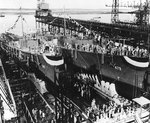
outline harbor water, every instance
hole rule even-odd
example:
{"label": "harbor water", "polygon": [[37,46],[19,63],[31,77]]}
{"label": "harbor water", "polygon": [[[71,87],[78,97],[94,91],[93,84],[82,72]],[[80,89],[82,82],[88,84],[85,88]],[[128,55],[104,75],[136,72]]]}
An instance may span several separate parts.
{"label": "harbor water", "polygon": [[[19,15],[20,14],[13,13],[15,14],[6,14],[5,17],[1,17],[0,20],[0,33],[3,33],[7,31],[14,33],[18,35],[22,35],[22,26],[21,17],[18,21],[18,23],[16,22]],[[110,23],[111,21],[111,14],[67,14],[65,15],[61,14],[57,15],[59,14],[53,14],[54,16],[58,17],[62,17],[66,16],[64,17],[69,18],[76,19],[89,20],[103,22]],[[35,32],[36,30],[35,23],[35,19],[34,14],[25,14],[25,15],[23,14],[24,21],[23,22],[23,29],[24,33],[28,33]],[[135,21],[134,20],[134,15],[130,14],[120,14],[119,17],[120,21],[127,21],[126,19],[128,19],[128,21]]]}

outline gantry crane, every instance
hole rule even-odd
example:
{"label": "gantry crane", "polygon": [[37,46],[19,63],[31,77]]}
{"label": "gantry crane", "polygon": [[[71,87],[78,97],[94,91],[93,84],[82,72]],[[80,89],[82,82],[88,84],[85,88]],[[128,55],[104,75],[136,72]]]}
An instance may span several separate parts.
{"label": "gantry crane", "polygon": [[[129,6],[123,6],[126,7],[131,7],[135,8],[135,7],[137,8],[138,6],[138,10],[130,13],[135,14],[136,19],[135,20],[135,24],[138,25],[142,25],[140,26],[147,25],[149,22],[149,10],[150,6],[149,5],[149,1],[147,0],[146,1],[143,5],[141,2],[141,0],[140,0],[140,4],[135,6],[135,3],[132,7],[131,5]],[[112,7],[111,18],[111,22],[114,23],[119,23],[119,6],[120,8],[119,4],[119,0],[113,0]]]}
{"label": "gantry crane", "polygon": [[119,0],[113,0],[112,7],[111,18],[111,22],[114,23],[118,22],[119,18]]}
{"label": "gantry crane", "polygon": [[141,4],[138,11],[135,13],[136,19],[135,21],[137,25],[142,25],[140,26],[147,25],[148,25],[149,21],[149,10],[150,6],[149,5],[149,1],[147,0],[146,1],[143,5]]}

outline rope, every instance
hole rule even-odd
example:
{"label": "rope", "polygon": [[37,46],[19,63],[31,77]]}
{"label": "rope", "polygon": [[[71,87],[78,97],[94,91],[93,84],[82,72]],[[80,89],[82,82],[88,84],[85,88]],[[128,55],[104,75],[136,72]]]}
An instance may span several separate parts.
{"label": "rope", "polygon": [[13,26],[7,29],[7,31],[9,31],[15,28],[17,23],[21,17],[21,15],[19,15]]}
{"label": "rope", "polygon": [[37,92],[42,99],[51,111],[52,113],[56,113],[55,112],[51,107],[47,101],[45,99],[41,93],[37,88],[34,82],[35,81],[36,81],[37,78],[34,76],[34,78],[35,80],[31,80],[34,85]]}
{"label": "rope", "polygon": [[23,102],[24,106],[25,106],[26,110],[28,112],[30,119],[31,117],[31,122],[34,123],[35,123],[33,119],[29,110],[25,102]]}
{"label": "rope", "polygon": [[57,19],[59,18],[57,17],[55,18],[50,22],[48,23],[51,24]]}
{"label": "rope", "polygon": [[[21,15],[19,15],[17,19],[13,25],[14,26],[12,26],[6,30],[9,32],[11,30],[13,30],[16,26],[20,18],[26,23],[28,28],[29,28],[29,26],[25,18]],[[57,18],[63,14],[60,14],[50,22],[48,23],[51,24],[56,20],[59,19]]]}
{"label": "rope", "polygon": [[12,112],[15,114],[15,112],[9,103],[10,102],[6,102],[8,101],[2,96],[4,95],[0,94],[0,98],[1,96],[3,100]]}
{"label": "rope", "polygon": [[48,23],[51,24],[56,20],[58,19],[58,16],[59,18],[62,14],[63,13],[60,14],[53,19],[53,20]]}
{"label": "rope", "polygon": [[[87,32],[91,31],[92,30],[90,30],[76,21],[77,20],[70,18],[72,17],[68,15],[70,21],[78,26],[80,26],[80,28],[84,28],[86,31]],[[92,31],[92,32],[93,32],[94,31]]]}

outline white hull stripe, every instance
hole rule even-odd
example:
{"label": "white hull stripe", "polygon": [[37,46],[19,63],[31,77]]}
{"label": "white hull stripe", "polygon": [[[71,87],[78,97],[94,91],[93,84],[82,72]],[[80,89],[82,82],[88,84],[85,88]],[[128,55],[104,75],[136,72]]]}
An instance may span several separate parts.
{"label": "white hull stripe", "polygon": [[140,62],[133,60],[130,58],[126,56],[124,56],[124,59],[130,64],[137,67],[141,67],[145,68],[149,66],[149,62]]}
{"label": "white hull stripe", "polygon": [[57,61],[48,59],[46,56],[46,55],[43,54],[43,57],[45,61],[49,64],[53,66],[58,66],[64,64],[64,59],[58,60]]}

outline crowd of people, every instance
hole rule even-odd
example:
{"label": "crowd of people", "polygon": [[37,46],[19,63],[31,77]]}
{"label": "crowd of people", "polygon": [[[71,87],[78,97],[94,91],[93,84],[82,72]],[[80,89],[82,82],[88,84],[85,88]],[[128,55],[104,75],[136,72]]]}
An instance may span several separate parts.
{"label": "crowd of people", "polygon": [[55,116],[54,112],[51,111],[47,105],[39,95],[38,93],[33,93],[29,95],[27,95],[23,97],[24,101],[28,108],[32,117],[33,117],[35,123],[53,123],[54,121]]}
{"label": "crowd of people", "polygon": [[[58,44],[56,44],[60,39],[60,42],[64,42],[63,46],[68,49],[74,49],[87,52],[92,52],[102,54],[106,54],[122,56],[139,57],[148,57],[148,51],[147,49],[142,47],[136,46],[135,47],[130,45],[125,44],[125,40],[127,39],[118,39],[118,41],[115,41],[111,40],[107,34],[98,34],[90,32],[89,34],[84,36],[84,34],[82,33],[78,33],[73,35],[71,39],[70,38],[70,42],[66,41],[61,41],[60,38],[62,36],[58,37],[54,35],[53,38],[55,39],[51,39],[51,41],[48,40],[47,42],[45,39],[45,43],[47,44],[39,43],[43,45],[39,45],[39,49],[35,47],[37,47],[38,46],[30,47],[29,46],[29,51],[38,51],[38,49],[41,53],[49,51],[53,54],[54,53],[53,49],[55,49],[55,53],[58,54],[59,54],[59,52],[58,48],[54,47],[56,48],[53,47],[54,43],[57,47]],[[71,40],[76,40],[76,43],[69,43],[72,42]],[[84,41],[84,43],[80,43],[83,41]],[[89,42],[92,41],[93,43]],[[64,40],[66,40],[65,37]],[[46,46],[49,45],[51,46]],[[53,50],[49,50],[50,49],[51,49]],[[76,38],[73,38],[74,37]],[[119,41],[120,40],[122,41]]]}
{"label": "crowd of people", "polygon": [[65,48],[70,49],[74,49],[87,52],[90,52],[102,54],[106,54],[115,55],[122,56],[137,57],[148,57],[148,52],[147,50],[143,48],[139,48],[138,46],[134,48],[133,46],[123,45],[118,43],[110,42],[112,43],[108,43],[105,47],[104,45],[103,47],[97,44],[98,45],[91,44],[93,45],[86,43],[88,44],[81,44],[83,45],[77,44],[76,43],[74,48],[73,45],[72,45],[68,43],[65,44]]}
{"label": "crowd of people", "polygon": [[88,100],[89,98],[90,100],[91,94],[91,93],[89,85],[86,85],[82,83],[76,82],[74,85],[74,89],[75,91],[77,96],[81,96],[83,98]]}
{"label": "crowd of people", "polygon": [[145,48],[141,48],[138,46],[134,47],[130,45],[127,45],[122,42],[123,43],[117,42],[115,42],[109,39],[110,38],[105,38],[98,35],[96,39],[97,41],[98,39],[98,43],[94,43],[94,42],[93,40],[93,44],[89,43],[89,41],[88,39],[86,43],[80,43],[83,42],[79,40],[78,43],[72,44],[68,42],[66,42],[64,43],[64,47],[67,49],[73,49],[81,51],[90,52],[92,52],[102,54],[106,54],[122,56],[137,57],[148,57],[148,50]]}
{"label": "crowd of people", "polygon": [[[134,120],[134,117],[136,114],[139,115],[140,108],[139,105],[134,103],[134,102],[127,99],[123,97],[118,94],[115,88],[115,86],[111,87],[111,86],[106,87],[106,82],[103,80],[99,82],[99,80],[97,76],[95,75],[80,73],[82,74],[77,74],[78,79],[80,79],[87,83],[85,84],[89,84],[90,81],[91,83],[91,84],[99,89],[101,89],[101,91],[107,95],[111,96],[113,98],[111,98],[105,103],[99,103],[99,101],[95,99],[92,100],[91,105],[90,107],[86,108],[85,113],[86,111],[86,114],[89,118],[90,119],[96,123],[100,123],[98,122],[105,123],[114,123],[122,121],[123,122],[130,121]],[[109,95],[110,93],[108,92],[106,92],[110,90],[112,90],[111,93],[113,94]],[[82,88],[79,89],[81,89],[80,93],[82,94]],[[103,86],[103,83],[105,87],[101,87]],[[109,84],[110,85],[113,83]]]}
{"label": "crowd of people", "polygon": [[136,113],[138,109],[138,106],[137,106],[132,102],[125,99],[121,97],[119,98],[122,98],[122,102],[126,101],[124,102],[126,103],[122,103],[122,105],[117,105],[114,101],[110,101],[106,103],[108,104],[100,104],[102,105],[96,104],[96,100],[94,98],[91,103],[91,107],[87,108],[87,112],[86,113],[88,117],[94,121],[94,123],[100,123],[98,122],[107,123],[105,122],[110,123],[116,123],[120,121],[125,122],[128,120],[128,121],[132,120],[130,121],[134,120],[134,116]]}
{"label": "crowd of people", "polygon": [[[86,81],[84,82],[87,83],[83,85],[91,85],[91,87],[96,88],[101,92],[108,96],[109,98],[110,96],[110,99],[115,97],[119,95],[118,94],[116,90],[115,84],[114,83],[106,82],[103,80],[99,80],[97,75],[91,74],[80,73],[76,75],[78,76],[76,77],[80,80]],[[82,91],[82,88],[81,89]]]}

